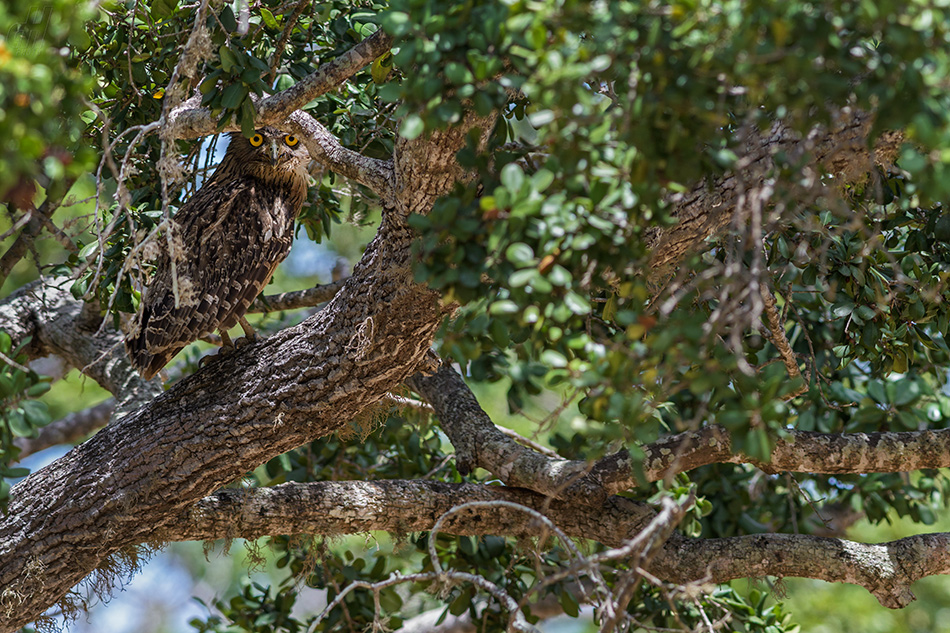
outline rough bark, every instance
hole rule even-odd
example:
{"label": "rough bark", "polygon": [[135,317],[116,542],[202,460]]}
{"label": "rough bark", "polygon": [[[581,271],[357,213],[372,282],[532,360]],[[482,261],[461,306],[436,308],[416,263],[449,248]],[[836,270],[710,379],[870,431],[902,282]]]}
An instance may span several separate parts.
{"label": "rough bark", "polygon": [[[251,538],[279,534],[348,534],[380,530],[396,533],[405,533],[431,530],[437,518],[460,504],[473,501],[508,501],[542,512],[569,534],[591,538],[612,546],[620,545],[637,534],[654,516],[654,510],[646,504],[615,496],[596,512],[578,512],[576,505],[555,500],[526,489],[468,484],[450,484],[427,481],[384,480],[380,481],[348,481],[289,484],[246,490],[222,490],[177,513],[151,535],[157,541],[202,540],[225,538]],[[532,521],[523,513],[512,509],[494,508],[488,510],[461,511],[446,520],[442,527],[447,533],[474,535],[495,534],[518,536],[537,536],[544,533],[544,527]]]}
{"label": "rough bark", "polygon": [[[575,503],[558,501],[525,489],[417,481],[342,481],[282,485],[263,489],[219,491],[170,518],[151,534],[152,539],[163,541],[253,538],[268,535],[305,534],[336,535],[380,530],[398,533],[430,530],[438,517],[460,504],[472,501],[507,501],[542,512],[570,537],[594,539],[610,547],[623,547],[651,521],[656,513],[646,504],[614,496],[595,512],[579,510]],[[862,585],[886,607],[901,608],[914,599],[909,587],[916,580],[931,575],[950,573],[950,534],[940,533],[913,536],[883,544],[865,544],[841,539],[802,535],[768,534],[713,539],[691,538],[673,534],[656,554],[646,569],[662,580],[678,584],[698,581],[720,583],[744,577],[797,576]],[[462,535],[498,534],[525,537],[547,537],[550,531],[521,512],[504,506],[455,513],[441,525],[444,532]]]}
{"label": "rough bark", "polygon": [[[285,122],[271,122],[300,134],[316,159],[378,192],[387,207],[382,226],[352,275],[324,310],[296,326],[223,357],[163,394],[157,383],[144,384],[131,371],[116,332],[104,327],[62,288],[34,285],[22,290],[3,306],[0,320],[15,338],[34,335],[33,353],[59,355],[117,395],[117,410],[130,412],[57,461],[14,487],[9,513],[0,523],[0,631],[11,631],[32,620],[123,546],[171,538],[185,516],[195,517],[206,496],[274,456],[333,431],[371,408],[422,365],[443,312],[434,293],[411,281],[409,248],[412,236],[404,221],[409,212],[425,213],[436,198],[466,176],[453,158],[473,127],[487,135],[492,121],[466,116],[458,126],[414,141],[398,140],[393,161],[369,159],[344,148],[318,122],[297,111]],[[882,565],[888,555],[902,554],[918,569],[941,573],[947,566],[941,556],[924,556],[942,535],[883,546],[862,546],[773,535],[705,544],[673,536],[650,567],[670,579],[707,574],[714,582],[761,573],[808,575],[828,572],[815,569],[807,552],[863,552],[844,561],[853,571],[837,577],[863,583],[889,607],[904,604],[907,573]],[[681,201],[680,225],[665,234],[655,267],[661,268],[723,226],[730,209],[728,181],[713,183],[725,197],[717,201],[704,193]],[[902,433],[864,440],[867,450],[854,458],[853,444],[835,444],[826,438],[787,447],[789,462],[821,461],[809,448],[833,449],[845,463],[912,463],[882,453],[901,450]],[[597,538],[616,506],[628,537],[644,526],[636,503],[607,496],[604,506],[586,514],[569,501],[563,502],[565,523],[575,522],[579,535]],[[840,129],[858,131],[839,139],[836,131],[802,141],[784,138],[763,142],[762,160],[768,162],[771,150],[801,142],[824,166],[833,164],[870,126],[859,112]],[[719,445],[660,446],[653,468],[658,474],[729,450]],[[164,123],[176,137],[193,137],[216,131],[208,112],[185,101]],[[497,528],[504,533],[521,533],[527,522],[511,518]],[[629,485],[611,469],[604,493]],[[532,493],[546,512],[557,512],[560,503]],[[537,485],[549,493],[565,480],[542,480]],[[497,489],[479,487],[465,501]],[[321,89],[313,86],[302,94],[312,99]],[[223,515],[221,529],[232,523],[233,515]],[[709,441],[701,431],[689,441]],[[499,448],[501,464],[511,457]],[[337,78],[356,72],[350,65]],[[587,477],[598,476],[599,463]],[[293,511],[302,512],[299,497]]]}
{"label": "rough bark", "polygon": [[620,451],[593,463],[546,456],[513,440],[496,427],[459,374],[449,365],[443,363],[433,375],[413,375],[407,382],[431,405],[456,451],[456,462],[460,472],[467,473],[478,467],[486,469],[510,486],[526,487],[558,499],[598,508],[609,496],[632,489],[641,483],[657,481],[713,463],[750,463],[768,473],[787,472],[853,474],[904,472],[928,468],[950,467],[950,430],[840,434],[786,430],[786,437],[778,439],[767,463],[733,451],[731,436],[724,428],[714,425],[669,436],[642,447],[645,457],[639,467],[646,481],[639,482],[629,452]]}
{"label": "rough bark", "polygon": [[[412,182],[416,195],[401,197],[397,206],[388,208],[378,232],[342,289],[321,312],[302,323],[224,357],[186,379],[13,488],[9,514],[0,525],[0,631],[10,631],[32,620],[117,550],[129,544],[148,541],[184,508],[276,455],[334,431],[369,409],[422,365],[443,313],[435,293],[412,281],[409,258],[412,235],[404,221],[408,213],[426,213],[435,199],[449,189],[458,170],[432,162],[402,163],[399,173],[404,182]],[[9,308],[14,321],[30,324],[29,313],[49,309],[52,322],[69,324],[76,345],[78,316],[62,290],[34,287],[19,294]],[[467,128],[480,122],[473,119],[460,126],[402,145],[404,151],[452,160],[466,138]],[[80,367],[100,355],[99,345],[118,334],[105,330],[80,346],[80,356],[60,347],[55,329],[51,336],[31,325],[42,343]],[[99,377],[115,381],[106,362]],[[113,383],[116,392],[123,393],[124,386]]]}

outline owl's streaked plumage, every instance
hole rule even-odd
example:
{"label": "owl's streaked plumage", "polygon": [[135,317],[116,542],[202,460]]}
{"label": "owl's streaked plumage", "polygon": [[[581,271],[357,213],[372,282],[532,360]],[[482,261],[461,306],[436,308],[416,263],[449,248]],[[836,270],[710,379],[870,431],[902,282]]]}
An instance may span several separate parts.
{"label": "owl's streaked plumage", "polygon": [[175,255],[175,275],[178,298],[176,302],[167,236],[158,237],[160,253],[154,278],[143,293],[140,309],[133,321],[125,341],[130,358],[143,377],[151,378],[188,344],[217,330],[224,332],[236,324],[270,279],[279,263],[288,255],[293,237],[293,226],[306,197],[307,187],[306,161],[309,155],[299,140],[272,127],[260,128],[249,140],[240,133],[232,133],[226,155],[212,176],[173,217],[171,231]]}

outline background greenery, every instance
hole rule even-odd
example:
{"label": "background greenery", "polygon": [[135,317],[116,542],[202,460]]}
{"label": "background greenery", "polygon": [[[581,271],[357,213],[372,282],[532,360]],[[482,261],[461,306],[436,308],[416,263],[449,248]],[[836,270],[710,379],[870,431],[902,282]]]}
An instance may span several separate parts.
{"label": "background greenery", "polygon": [[[197,89],[216,116],[253,126],[250,95],[286,88],[381,27],[398,38],[391,55],[305,108],[350,147],[374,157],[389,157],[397,134],[410,138],[459,121],[465,111],[500,112],[488,156],[466,147],[458,160],[478,173],[478,187],[460,188],[412,223],[420,235],[416,276],[462,306],[438,333],[438,351],[458,363],[494,419],[573,458],[594,458],[623,445],[633,451],[663,434],[718,422],[733,432],[736,448],[763,459],[785,427],[837,432],[946,428],[950,415],[946,390],[950,224],[942,205],[949,189],[947,5],[939,2],[580,2],[570,1],[452,2],[441,0],[213,3],[206,24],[210,44],[198,52],[198,75],[168,87],[198,6],[167,0],[79,5],[58,0],[37,5],[0,5],[0,192],[7,229],[35,205],[60,205],[54,218],[67,240],[45,230],[2,287],[6,294],[37,276],[70,275],[74,294],[96,301],[116,323],[135,309],[148,262],[127,259],[158,221],[192,192],[216,160],[216,141],[179,141],[173,146],[185,168],[164,200],[156,166],[163,151],[157,134],[134,140],[136,127],[157,120],[167,105]],[[648,276],[650,236],[671,222],[669,196],[735,168],[744,151],[743,135],[781,123],[798,133],[832,123],[837,106],[875,111],[874,131],[903,130],[905,141],[896,170],[873,172],[866,181],[803,195],[798,159],[778,154],[774,190],[761,214],[761,242],[750,224],[738,223],[689,258],[675,284]],[[694,489],[704,501],[682,527],[689,534],[713,537],[769,531],[808,532],[823,528],[814,507],[835,502],[867,517],[850,536],[871,541],[938,529],[948,481],[944,472],[858,476],[765,476],[751,467],[718,464],[677,479],[673,493]],[[410,535],[390,551],[359,547],[356,539],[314,544],[271,538],[275,570],[270,590],[237,581],[195,626],[199,630],[303,630],[287,598],[299,582],[334,595],[347,581],[423,569],[425,535]],[[924,631],[939,627],[943,578],[919,583],[919,603],[901,612],[883,611],[863,590],[788,579],[777,589],[740,582],[704,599],[711,613],[732,612],[736,630],[862,630]],[[433,420],[412,410],[392,410],[381,424],[299,448],[247,475],[253,485],[310,480],[424,477],[461,482]],[[353,262],[370,235],[379,205],[371,193],[315,168],[294,257],[319,243]],[[0,372],[4,465],[16,461],[11,439],[104,396],[96,386],[73,376],[41,395],[50,381],[6,363]],[[541,576],[564,564],[564,553],[552,548],[535,560],[513,540],[439,537],[442,565],[484,575],[517,598]],[[772,287],[809,384],[802,395],[780,362],[748,292],[756,282]],[[317,630],[372,623],[372,595],[358,591]],[[676,624],[668,603],[646,586],[631,604],[635,615],[657,627]],[[382,592],[390,626],[437,602],[400,589]],[[448,611],[480,613],[486,598],[463,586],[452,589]],[[280,272],[273,291],[303,287],[318,280],[311,268],[299,278]],[[193,371],[201,346],[184,352],[178,374]],[[260,324],[267,332],[301,315],[270,315]],[[4,467],[0,502],[19,471]],[[683,622],[698,622],[689,605],[679,605]],[[561,592],[565,612],[577,610],[567,593]],[[647,499],[658,491],[651,486],[633,494]]]}

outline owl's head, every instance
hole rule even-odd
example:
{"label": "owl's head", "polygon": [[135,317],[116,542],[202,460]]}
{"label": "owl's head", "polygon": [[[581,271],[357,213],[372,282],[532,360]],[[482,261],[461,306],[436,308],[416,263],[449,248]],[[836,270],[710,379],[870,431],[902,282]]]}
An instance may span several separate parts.
{"label": "owl's head", "polygon": [[299,169],[309,158],[309,153],[298,138],[272,127],[261,127],[249,139],[240,132],[231,133],[227,153],[244,162],[246,167],[253,168],[263,171],[293,171]]}

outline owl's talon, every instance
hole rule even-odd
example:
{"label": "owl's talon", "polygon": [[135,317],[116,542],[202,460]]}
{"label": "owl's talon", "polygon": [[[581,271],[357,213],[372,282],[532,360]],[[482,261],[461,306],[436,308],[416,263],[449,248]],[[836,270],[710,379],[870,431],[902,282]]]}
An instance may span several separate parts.
{"label": "owl's talon", "polygon": [[237,339],[233,341],[233,346],[235,349],[239,349],[253,343],[258,339],[256,335],[252,337],[242,337]]}
{"label": "owl's talon", "polygon": [[252,342],[256,341],[258,337],[256,332],[249,322],[248,322],[244,316],[240,316],[238,321],[243,331],[248,342]]}

